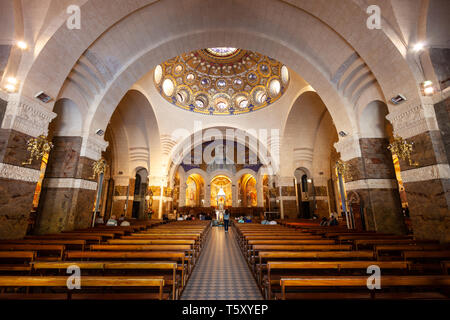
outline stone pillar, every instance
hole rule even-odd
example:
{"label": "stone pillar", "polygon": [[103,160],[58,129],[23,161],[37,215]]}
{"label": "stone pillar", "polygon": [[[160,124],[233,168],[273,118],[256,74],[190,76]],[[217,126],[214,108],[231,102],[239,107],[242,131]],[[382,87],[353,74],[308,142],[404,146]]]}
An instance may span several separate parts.
{"label": "stone pillar", "polygon": [[389,143],[387,138],[364,138],[358,139],[358,137],[350,136],[339,139],[341,140],[334,145],[336,149],[341,155],[341,159],[349,165],[350,173],[351,177],[345,177],[345,187],[348,199],[350,192],[354,192],[358,194],[365,213],[364,217],[366,229],[389,233],[403,234],[406,230],[401,210],[401,204],[398,189],[398,184],[395,175],[392,156],[387,147]]}
{"label": "stone pillar", "polygon": [[320,176],[313,179],[314,185],[315,206],[314,211],[320,219],[324,217],[328,218],[330,214],[330,203],[328,195],[327,179]]}
{"label": "stone pillar", "polygon": [[[153,194],[153,205],[152,207],[154,214],[153,218],[162,219],[163,217],[163,212],[164,208],[163,205],[164,193],[164,189],[167,185],[168,180],[167,176],[149,176],[149,185],[152,190]],[[183,183],[180,184],[183,185]],[[157,214],[157,216],[154,215]]]}
{"label": "stone pillar", "polygon": [[[86,156],[86,152],[82,156],[83,140],[81,137],[54,137],[53,141],[54,147],[50,154],[44,179],[38,211],[38,219],[35,231],[35,234],[43,234],[54,233],[81,228],[86,228],[91,226],[97,190],[97,177],[93,178],[92,164],[96,161]],[[92,145],[96,142],[100,149],[106,148],[106,142],[102,142],[97,137],[95,141],[91,140]]]}
{"label": "stone pillar", "polygon": [[205,185],[205,198],[204,207],[211,207],[211,188],[210,184],[206,184],[208,185]]}
{"label": "stone pillar", "polygon": [[128,192],[130,181],[130,176],[118,175],[113,176],[114,184],[113,200],[112,204],[111,215],[115,215],[117,219],[118,218],[125,213],[125,207],[127,207],[127,212],[131,195],[131,191],[129,194]]}
{"label": "stone pillar", "polygon": [[257,181],[256,185],[257,195],[257,207],[259,207],[263,208],[264,206],[264,190],[263,186],[262,177],[260,177]]}
{"label": "stone pillar", "polygon": [[297,200],[294,182],[294,177],[279,177],[277,186],[280,190],[278,197],[280,205],[280,212],[285,219],[292,219],[297,218]]}
{"label": "stone pillar", "polygon": [[180,187],[178,203],[179,203],[179,208],[187,206],[186,205],[186,190],[187,188],[186,181],[180,181]]}
{"label": "stone pillar", "polygon": [[[414,235],[420,239],[435,239],[444,242],[450,241],[450,172],[449,161],[446,151],[446,143],[441,133],[447,132],[448,123],[438,123],[433,103],[425,98],[425,103],[418,105],[402,105],[397,107],[394,112],[390,113],[387,117],[393,125],[395,133],[415,145],[411,159],[419,164],[413,167],[406,161],[400,160],[401,174],[406,193]],[[448,99],[440,103],[449,103]]]}
{"label": "stone pillar", "polygon": [[48,131],[48,125],[52,119],[57,115],[38,102],[16,94],[9,94],[8,101],[0,130],[0,239],[7,239],[22,238],[26,233],[36,185],[39,180],[41,161],[34,160],[31,165],[23,165],[22,163],[28,160],[29,156],[27,149],[27,142],[30,138],[39,136],[41,134],[47,135]]}
{"label": "stone pillar", "polygon": [[238,186],[236,184],[232,184],[232,207],[235,207],[242,206],[242,202],[240,205],[238,202]]}

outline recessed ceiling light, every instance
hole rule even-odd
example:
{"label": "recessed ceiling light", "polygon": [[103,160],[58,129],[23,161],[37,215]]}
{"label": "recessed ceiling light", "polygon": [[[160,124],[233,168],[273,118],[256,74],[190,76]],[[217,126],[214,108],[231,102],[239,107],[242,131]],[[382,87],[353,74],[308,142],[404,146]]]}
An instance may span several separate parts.
{"label": "recessed ceiling light", "polygon": [[28,46],[26,42],[22,41],[18,41],[17,44],[18,47],[23,50],[27,49]]}
{"label": "recessed ceiling light", "polygon": [[425,44],[423,42],[419,42],[417,43],[413,46],[413,50],[417,52],[423,50],[425,48]]}
{"label": "recessed ceiling light", "polygon": [[5,88],[8,92],[14,92],[16,88],[13,84],[7,84],[6,83]]}
{"label": "recessed ceiling light", "polygon": [[8,77],[7,80],[7,82],[13,85],[15,85],[19,82],[18,81],[15,77]]}

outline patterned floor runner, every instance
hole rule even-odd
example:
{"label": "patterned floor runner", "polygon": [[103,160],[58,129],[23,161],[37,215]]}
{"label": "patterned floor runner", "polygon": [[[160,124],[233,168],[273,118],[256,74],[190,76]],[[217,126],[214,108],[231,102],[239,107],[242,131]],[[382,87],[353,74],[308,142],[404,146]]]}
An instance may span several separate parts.
{"label": "patterned floor runner", "polygon": [[262,296],[243,256],[239,248],[235,237],[233,228],[230,228],[228,233],[225,233],[223,227],[213,227],[207,243],[181,297],[181,300],[261,300]]}

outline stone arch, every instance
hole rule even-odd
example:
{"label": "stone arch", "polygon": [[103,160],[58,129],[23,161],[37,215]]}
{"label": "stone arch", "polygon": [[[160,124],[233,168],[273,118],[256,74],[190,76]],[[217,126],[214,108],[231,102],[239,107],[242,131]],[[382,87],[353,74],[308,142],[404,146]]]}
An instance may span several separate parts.
{"label": "stone arch", "polygon": [[358,121],[360,136],[362,138],[382,138],[387,137],[387,131],[388,121],[386,120],[386,116],[388,113],[388,109],[386,105],[383,101],[375,100],[368,103],[361,111],[358,117]]}

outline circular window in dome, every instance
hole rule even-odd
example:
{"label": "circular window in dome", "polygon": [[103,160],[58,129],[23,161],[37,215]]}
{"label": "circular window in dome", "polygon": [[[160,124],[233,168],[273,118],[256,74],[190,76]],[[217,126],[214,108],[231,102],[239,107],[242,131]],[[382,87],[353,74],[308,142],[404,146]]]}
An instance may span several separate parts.
{"label": "circular window in dome", "polygon": [[287,67],[286,66],[282,66],[281,71],[281,79],[284,85],[286,85],[288,83],[289,79],[289,72]]}
{"label": "circular window in dome", "polygon": [[259,69],[258,69],[260,74],[263,76],[269,76],[271,72],[270,73],[270,68],[268,64],[267,63],[263,63],[259,65]]}
{"label": "circular window in dome", "polygon": [[201,79],[200,83],[202,86],[206,88],[210,86],[210,79],[208,78],[205,78]]}
{"label": "circular window in dome", "polygon": [[226,88],[227,84],[226,80],[222,79],[219,79],[218,81],[217,79],[216,86],[218,89],[222,89]]}
{"label": "circular window in dome", "polygon": [[279,80],[277,79],[271,79],[269,83],[269,93],[271,97],[275,97],[280,93],[281,89],[281,84]]}
{"label": "circular window in dome", "polygon": [[203,93],[199,94],[195,97],[194,102],[195,106],[200,109],[203,109],[207,107],[209,103],[208,100],[207,95]]}
{"label": "circular window in dome", "polygon": [[167,78],[163,81],[162,88],[162,89],[165,95],[169,97],[171,97],[174,93],[175,85],[173,80]]}
{"label": "circular window in dome", "polygon": [[244,93],[240,92],[242,93],[237,93],[233,98],[233,104],[235,109],[242,110],[246,109],[248,107],[249,103],[248,95]]}
{"label": "circular window in dome", "polygon": [[252,98],[254,102],[255,105],[260,106],[264,104],[266,102],[267,98],[267,93],[265,88],[261,86],[257,86],[259,87],[254,88],[252,94]]}
{"label": "circular window in dome", "polygon": [[186,76],[186,82],[189,83],[193,83],[195,80],[195,74],[193,73],[188,73]]}
{"label": "circular window in dome", "polygon": [[220,93],[214,96],[214,105],[216,110],[220,112],[226,112],[229,107],[230,103],[230,99],[228,95],[226,94]]}
{"label": "circular window in dome", "polygon": [[191,95],[189,90],[188,88],[184,86],[181,86],[177,88],[176,96],[177,102],[181,104],[182,105],[187,105],[190,103],[190,99]]}
{"label": "circular window in dome", "polygon": [[179,75],[183,72],[184,68],[181,64],[179,64],[175,66],[174,71],[175,75]]}
{"label": "circular window in dome", "polygon": [[159,65],[157,66],[156,67],[154,73],[154,80],[157,85],[159,85],[160,84],[162,79],[163,73],[162,67]]}

